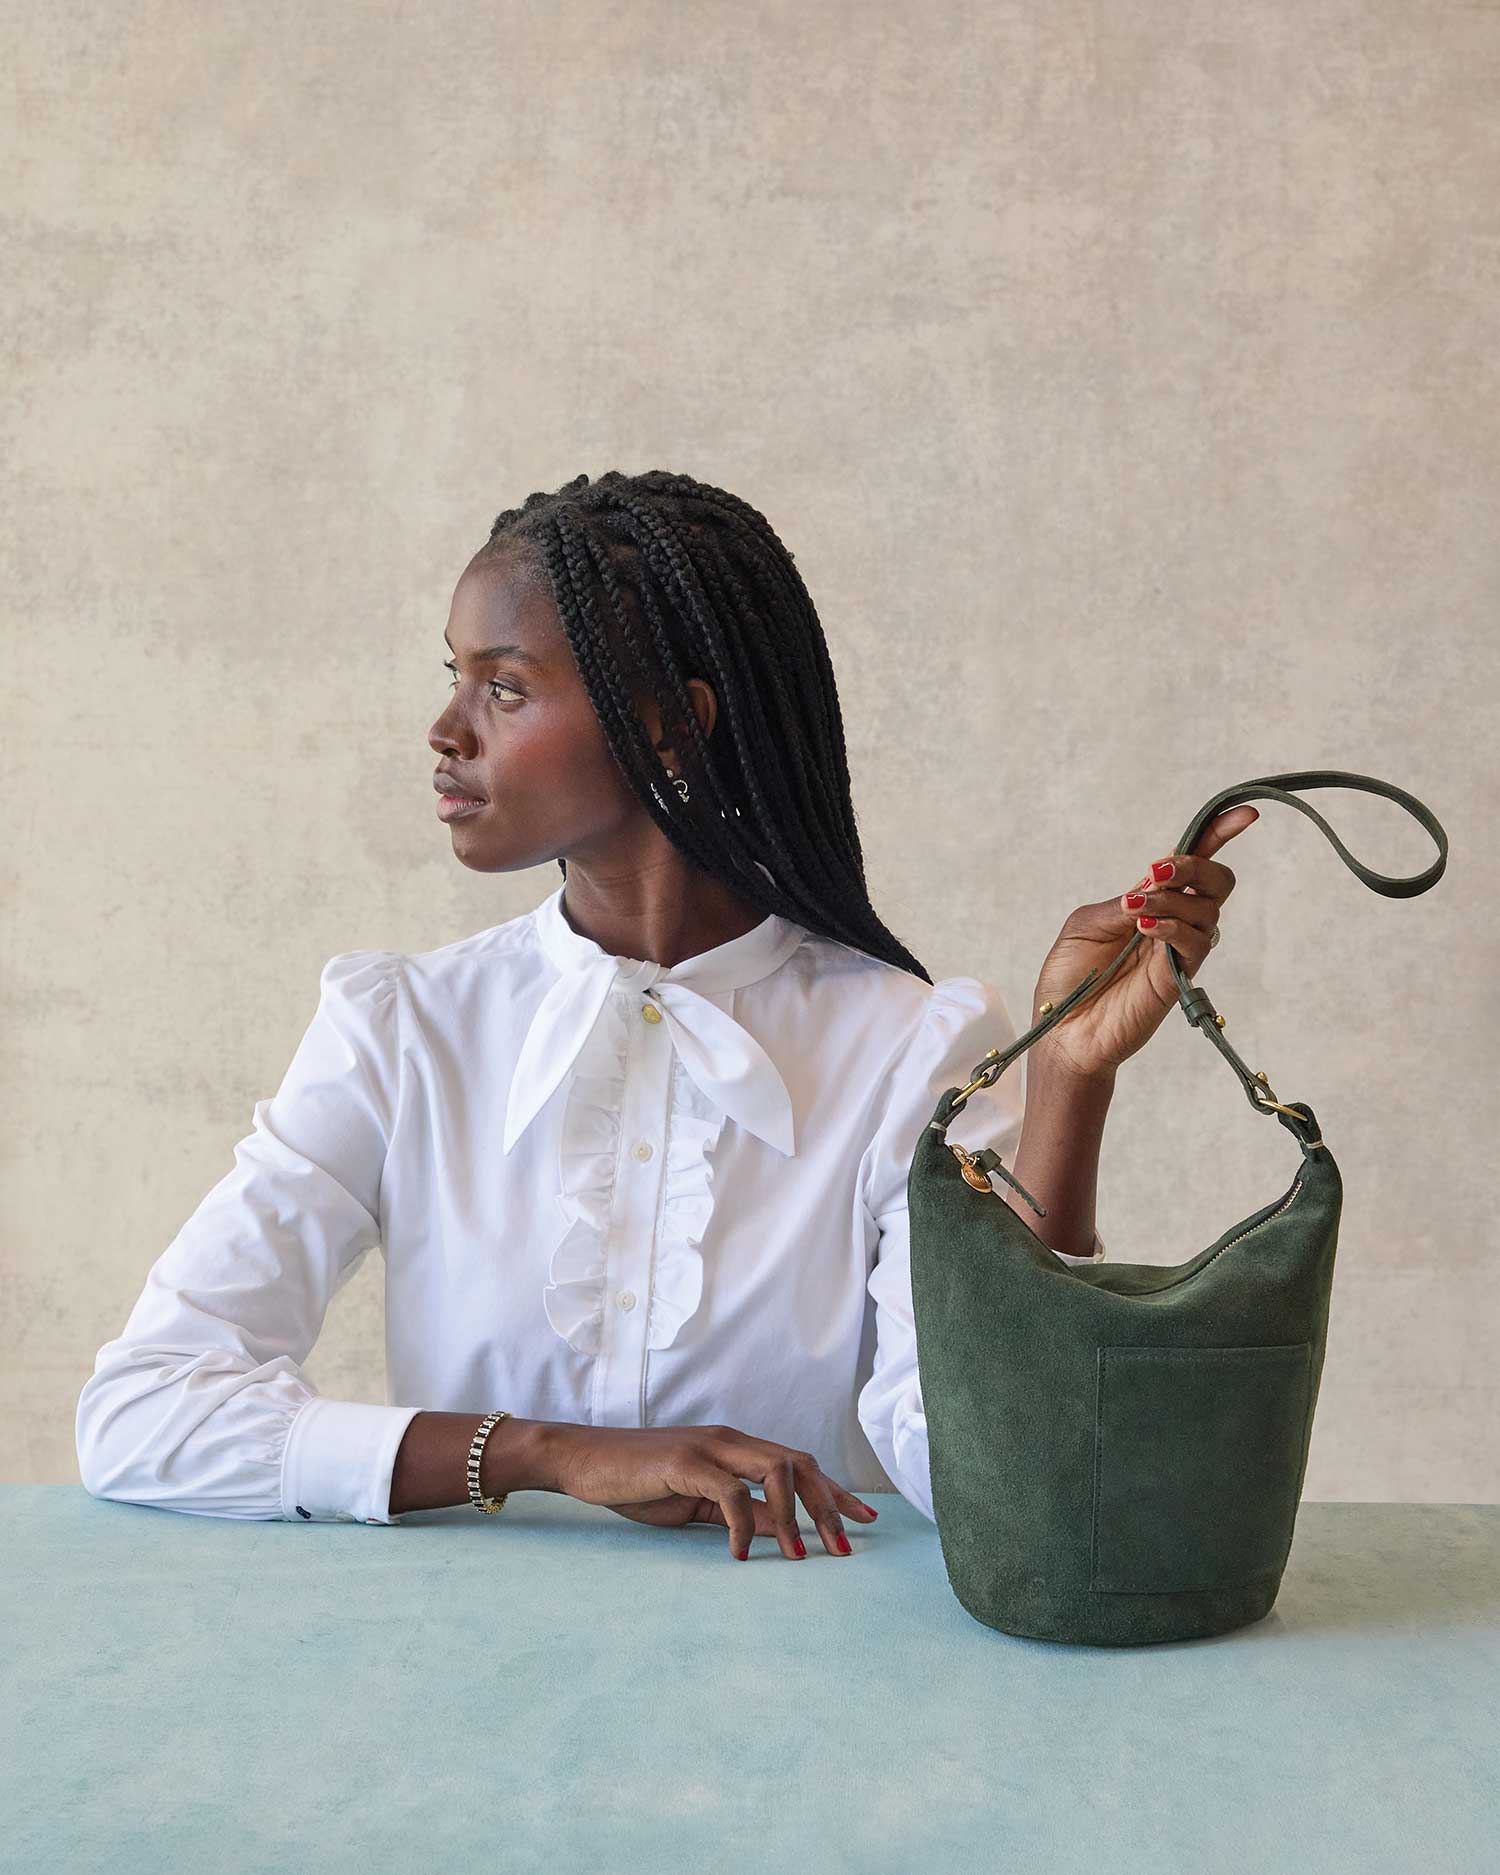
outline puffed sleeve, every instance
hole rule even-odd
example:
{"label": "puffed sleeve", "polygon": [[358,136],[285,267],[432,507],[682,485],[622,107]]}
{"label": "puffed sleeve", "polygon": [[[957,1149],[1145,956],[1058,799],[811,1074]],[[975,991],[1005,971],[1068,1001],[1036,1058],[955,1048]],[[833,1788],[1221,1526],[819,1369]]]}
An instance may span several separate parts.
{"label": "puffed sleeve", "polygon": [[[965,1086],[978,1062],[992,1047],[1006,1048],[1018,1035],[997,987],[972,977],[957,977],[934,983],[917,1026],[889,1079],[883,1115],[860,1166],[861,1192],[867,1214],[878,1231],[877,1259],[866,1287],[875,1304],[876,1344],[872,1375],[858,1395],[858,1418],[888,1477],[908,1500],[933,1522],[926,1419],[920,1389],[911,1283],[907,1182],[916,1142],[945,1088]],[[991,1145],[1011,1169],[1024,1118],[1023,1055],[990,1088],[974,1095],[948,1127],[947,1138],[972,1150]],[[1096,1232],[1090,1256],[1062,1256],[1072,1264],[1102,1260],[1105,1249]]]}
{"label": "puffed sleeve", "polygon": [[234,1166],[204,1198],[153,1267],[120,1336],[101,1348],[78,1402],[75,1428],[80,1477],[90,1495],[208,1517],[396,1523],[388,1503],[396,1451],[416,1408],[332,1400],[321,1396],[300,1371],[320,1332],[328,1305],[379,1240],[379,1190],[395,1110],[399,1057],[400,961],[393,952],[364,950],[334,956],[321,971],[318,1006],[274,1098],[254,1104],[253,1130],[234,1147]]}

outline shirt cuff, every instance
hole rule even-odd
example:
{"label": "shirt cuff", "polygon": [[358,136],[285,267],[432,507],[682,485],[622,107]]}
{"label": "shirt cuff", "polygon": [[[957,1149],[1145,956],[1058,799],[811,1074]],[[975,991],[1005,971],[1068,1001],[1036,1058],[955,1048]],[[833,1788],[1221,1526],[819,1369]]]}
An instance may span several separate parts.
{"label": "shirt cuff", "polygon": [[403,1518],[390,1514],[389,1505],[395,1458],[408,1424],[421,1409],[337,1401],[318,1396],[307,1402],[294,1419],[283,1456],[281,1483],[282,1518],[288,1521],[355,1521],[380,1524],[399,1524]]}

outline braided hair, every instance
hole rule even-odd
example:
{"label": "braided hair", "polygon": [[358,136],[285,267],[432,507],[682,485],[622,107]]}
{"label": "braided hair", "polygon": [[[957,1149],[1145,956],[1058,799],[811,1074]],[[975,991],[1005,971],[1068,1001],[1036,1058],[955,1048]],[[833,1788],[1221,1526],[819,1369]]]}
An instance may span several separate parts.
{"label": "braided hair", "polygon": [[[791,554],[759,511],[722,489],[659,469],[636,474],[579,475],[555,492],[536,492],[498,516],[476,559],[504,561],[523,579],[547,584],[590,700],[620,769],[647,813],[687,860],[759,908],[932,981],[925,969],[884,925],[870,903],[851,793],[841,712],[823,629]],[[690,800],[657,790],[664,773],[638,705],[653,698],[665,724],[680,724],[688,738],[684,763],[693,781]],[[686,684],[693,675],[711,682],[719,705],[714,734],[705,737]]]}

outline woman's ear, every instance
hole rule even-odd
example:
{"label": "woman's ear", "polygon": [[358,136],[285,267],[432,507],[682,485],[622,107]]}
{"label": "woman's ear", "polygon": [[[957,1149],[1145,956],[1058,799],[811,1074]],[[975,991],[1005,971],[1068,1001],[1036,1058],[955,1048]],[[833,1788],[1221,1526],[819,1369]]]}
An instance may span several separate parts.
{"label": "woman's ear", "polygon": [[711,736],[717,717],[717,696],[711,685],[706,680],[691,677],[688,681],[688,687],[704,738]]}
{"label": "woman's ear", "polygon": [[[701,730],[705,738],[711,734],[717,717],[717,698],[711,685],[699,678],[689,678],[687,685]],[[679,724],[675,735],[660,735],[653,744],[667,766],[671,766],[677,774],[682,774],[690,755],[692,745],[685,725]],[[653,706],[646,714],[648,728],[658,724],[658,713]]]}

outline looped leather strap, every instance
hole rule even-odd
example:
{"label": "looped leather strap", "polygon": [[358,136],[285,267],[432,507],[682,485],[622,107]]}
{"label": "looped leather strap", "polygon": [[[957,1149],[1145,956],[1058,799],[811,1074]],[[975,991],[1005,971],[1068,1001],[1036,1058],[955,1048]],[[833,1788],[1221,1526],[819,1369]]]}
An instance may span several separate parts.
{"label": "looped leather strap", "polygon": [[[1189,856],[1206,826],[1219,814],[1236,805],[1260,799],[1278,801],[1309,817],[1323,832],[1347,867],[1369,888],[1389,898],[1412,898],[1430,889],[1445,873],[1448,851],[1448,834],[1429,809],[1407,791],[1376,778],[1343,771],[1306,771],[1260,777],[1220,791],[1196,813],[1173,851]],[[1380,795],[1401,805],[1434,837],[1439,857],[1423,871],[1408,877],[1382,875],[1356,860],[1320,814],[1292,791],[1339,786]],[[974,1068],[969,1084],[955,1094],[946,1118],[961,1110],[971,1093],[993,1085],[1006,1068],[1087,997],[1102,988],[1147,936],[1137,929],[1108,967],[1090,972],[1064,999],[1051,1005],[1044,1017],[1003,1052],[993,1048]],[[1252,1072],[1224,1038],[1219,1017],[1207,993],[1185,974],[1177,951],[1168,943],[1167,954],[1178,988],[1179,1002],[1189,1023],[1207,1036],[1238,1076],[1254,1109],[1304,1122],[1307,1117],[1277,1101],[1264,1074]]]}

